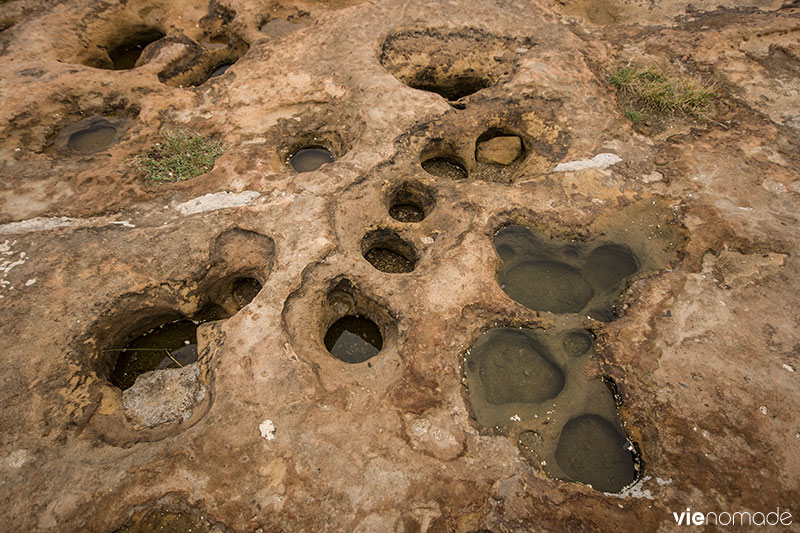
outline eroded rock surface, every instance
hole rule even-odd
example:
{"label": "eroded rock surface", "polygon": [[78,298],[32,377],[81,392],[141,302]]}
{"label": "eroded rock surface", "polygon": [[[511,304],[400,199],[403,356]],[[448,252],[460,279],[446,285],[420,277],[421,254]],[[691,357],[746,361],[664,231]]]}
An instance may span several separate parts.
{"label": "eroded rock surface", "polygon": [[[784,0],[425,1],[357,0],[117,2],[6,0],[0,10],[0,307],[0,519],[8,531],[138,531],[161,527],[222,531],[403,531],[674,530],[674,511],[789,511],[800,520],[800,312],[798,39],[800,5]],[[715,95],[704,122],[673,114],[649,123],[632,123],[607,76],[625,64],[651,65],[713,84]],[[120,351],[139,335],[169,321],[193,319],[211,307],[218,310],[196,322],[196,364],[145,373],[124,393],[109,380]],[[148,152],[174,126],[220,140],[225,150],[210,172],[184,182],[153,184],[131,166],[130,157]],[[509,227],[527,228],[539,247],[514,258],[496,237]],[[525,332],[533,344],[488,351],[478,341],[497,331]],[[502,274],[519,263],[518,278],[553,281],[523,293],[504,286]],[[368,319],[370,327],[333,327],[346,316]],[[321,156],[293,167],[292,157],[308,149]],[[344,338],[350,355],[336,358],[335,341]],[[469,395],[488,385],[484,400]]]}

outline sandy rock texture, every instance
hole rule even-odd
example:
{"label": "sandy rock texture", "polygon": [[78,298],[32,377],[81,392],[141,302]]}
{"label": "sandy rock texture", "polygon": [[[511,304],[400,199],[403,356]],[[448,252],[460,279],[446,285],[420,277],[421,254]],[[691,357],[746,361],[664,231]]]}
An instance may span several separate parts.
{"label": "sandy rock texture", "polygon": [[[418,0],[176,1],[0,0],[0,442],[0,520],[5,531],[235,531],[472,532],[678,530],[672,512],[789,511],[800,522],[800,208],[800,4],[789,0],[580,0]],[[519,439],[545,433],[541,420],[513,415],[503,427],[480,427],[472,413],[463,365],[468,350],[488,328],[529,327],[555,336],[567,326],[591,331],[594,341],[580,378],[614,384],[620,428],[642,460],[635,484],[615,494],[553,477]],[[510,223],[523,225],[555,242],[616,243],[633,251],[642,268],[625,283],[612,316],[561,315],[528,309],[508,296],[497,282],[501,264],[492,236]],[[635,126],[624,115],[608,73],[625,64],[650,64],[715,85],[707,121],[670,116],[661,124]],[[193,317],[212,302],[233,316],[199,326],[197,364],[147,375],[124,393],[109,381],[121,345],[169,317]],[[154,184],[130,166],[129,158],[149,151],[165,128],[185,127],[219,140],[226,149],[210,172],[184,182]],[[348,364],[331,356],[323,341],[329,326],[344,315],[368,316],[382,333],[381,352],[363,363]],[[336,160],[312,172],[296,173],[287,160],[304,146],[323,146]],[[386,250],[400,255],[399,272],[384,272],[371,259]],[[263,287],[251,301],[237,293],[237,281],[246,278]],[[88,128],[102,131],[102,139],[76,136]]]}

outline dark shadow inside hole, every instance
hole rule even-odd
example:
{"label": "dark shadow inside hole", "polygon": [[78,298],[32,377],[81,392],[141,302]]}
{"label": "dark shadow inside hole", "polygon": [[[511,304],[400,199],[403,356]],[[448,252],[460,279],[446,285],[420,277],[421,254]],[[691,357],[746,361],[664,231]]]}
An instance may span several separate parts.
{"label": "dark shadow inside hole", "polygon": [[378,270],[389,273],[407,273],[414,270],[416,262],[416,255],[413,248],[396,234],[385,230],[378,230],[365,236],[362,242],[362,251],[364,258]]}
{"label": "dark shadow inside hole", "polygon": [[262,284],[257,280],[253,278],[238,278],[233,283],[231,293],[232,293],[232,297],[238,308],[240,309],[252,302],[252,301],[262,289]]}
{"label": "dark shadow inside hole", "polygon": [[422,221],[425,217],[424,211],[421,205],[412,201],[411,201],[393,203],[389,208],[389,213],[392,218],[401,222],[412,223]]}
{"label": "dark shadow inside hole", "polygon": [[463,165],[457,159],[450,157],[443,156],[441,157],[433,157],[422,162],[421,167],[428,173],[438,177],[455,180],[465,179],[467,176],[467,172]]}
{"label": "dark shadow inside hole", "polygon": [[296,150],[290,157],[289,162],[296,172],[300,173],[313,171],[316,170],[325,164],[334,162],[335,158],[332,152],[323,146],[317,146],[311,145]]}
{"label": "dark shadow inside hole", "polygon": [[190,319],[186,318],[164,317],[158,325],[136,336],[121,348],[114,348],[107,350],[116,361],[109,377],[112,384],[123,390],[132,387],[138,376],[146,372],[168,368],[176,368],[188,365],[197,361],[197,327],[206,322],[228,318],[229,314],[219,306],[212,304]]}
{"label": "dark shadow inside hole", "polygon": [[107,121],[101,120],[85,128],[71,134],[67,142],[67,147],[74,151],[90,153],[102,151],[113,145],[116,141],[117,133],[117,129]]}
{"label": "dark shadow inside hole", "polygon": [[112,62],[114,70],[126,70],[134,68],[136,63],[145,47],[150,44],[164,37],[164,33],[156,29],[148,29],[139,32],[129,37],[121,44],[109,50],[108,54]]}
{"label": "dark shadow inside hole", "polygon": [[345,362],[353,364],[363,362],[379,353],[383,345],[383,341],[380,329],[375,322],[363,316],[357,315],[347,315],[334,322],[327,331],[324,339],[324,343],[328,351],[337,358]]}
{"label": "dark shadow inside hole", "polygon": [[453,102],[472,94],[480,90],[491,86],[492,82],[485,78],[475,75],[464,75],[441,79],[430,79],[428,72],[424,71],[417,76],[417,80],[409,84],[413,88],[436,93],[443,97],[447,100]]}
{"label": "dark shadow inside hole", "polygon": [[401,222],[410,223],[420,222],[425,219],[427,215],[434,206],[433,194],[429,188],[418,182],[405,182],[398,186],[394,191],[389,198],[388,205],[388,211],[391,217]]}
{"label": "dark shadow inside hole", "polygon": [[223,75],[233,64],[233,62],[225,62],[215,67],[207,79],[211,79]]}

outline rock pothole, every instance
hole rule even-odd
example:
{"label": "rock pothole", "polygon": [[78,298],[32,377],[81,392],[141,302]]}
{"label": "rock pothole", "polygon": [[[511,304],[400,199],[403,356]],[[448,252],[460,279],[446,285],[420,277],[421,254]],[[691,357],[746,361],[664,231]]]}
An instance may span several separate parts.
{"label": "rock pothole", "polygon": [[405,273],[412,272],[416,265],[418,258],[414,247],[391,230],[379,229],[369,233],[362,239],[362,254],[369,263],[378,270],[388,273]]}
{"label": "rock pothole", "polygon": [[329,327],[324,338],[325,346],[332,355],[343,362],[356,364],[363,362],[377,355],[383,347],[383,339],[379,328],[375,322],[365,316],[355,315],[347,315],[340,318]]}
{"label": "rock pothole", "polygon": [[351,364],[363,363],[376,356],[383,350],[386,333],[391,323],[385,311],[371,299],[364,297],[349,279],[343,277],[333,285],[325,296],[321,319],[322,326],[321,339],[325,349],[336,359]]}
{"label": "rock pothole", "polygon": [[384,41],[380,59],[382,65],[397,78],[411,88],[436,93],[458,108],[464,108],[470,95],[493,86],[504,77],[508,77],[515,67],[515,49],[523,44],[510,39],[498,37],[476,29],[464,29],[456,31],[429,29],[394,32]]}
{"label": "rock pothole", "polygon": [[513,299],[530,309],[555,313],[580,313],[584,311],[597,320],[610,321],[614,315],[614,304],[626,280],[639,271],[639,261],[627,246],[613,243],[598,245],[587,245],[583,243],[559,241],[538,236],[524,226],[508,226],[495,234],[494,245],[503,263],[498,278],[501,288]]}
{"label": "rock pothole", "polygon": [[75,155],[86,155],[104,152],[119,142],[127,131],[132,121],[129,112],[124,112],[120,114],[100,114],[87,117],[67,124],[55,135],[54,149]]}
{"label": "rock pothole", "polygon": [[410,223],[420,222],[428,216],[435,206],[435,199],[432,190],[419,182],[413,181],[406,181],[392,189],[387,200],[387,209],[391,217],[399,222]]}
{"label": "rock pothole", "polygon": [[634,446],[625,435],[620,424],[616,400],[602,380],[588,376],[585,370],[592,345],[590,332],[583,330],[570,330],[565,335],[556,330],[548,331],[523,327],[491,328],[477,339],[465,356],[464,375],[470,408],[477,422],[484,430],[498,431],[517,441],[520,453],[554,478],[583,483],[603,492],[619,492],[634,482],[641,473],[641,463]]}
{"label": "rock pothole", "polygon": [[299,173],[311,172],[316,170],[326,164],[333,163],[335,159],[334,154],[329,149],[324,146],[318,145],[307,145],[299,148],[293,152],[289,159],[289,163],[294,170]]}
{"label": "rock pothole", "polygon": [[149,45],[165,37],[165,33],[160,28],[139,26],[129,28],[119,34],[105,45],[97,47],[107,52],[87,62],[87,66],[113,70],[129,70],[141,65],[140,58],[145,48]]}

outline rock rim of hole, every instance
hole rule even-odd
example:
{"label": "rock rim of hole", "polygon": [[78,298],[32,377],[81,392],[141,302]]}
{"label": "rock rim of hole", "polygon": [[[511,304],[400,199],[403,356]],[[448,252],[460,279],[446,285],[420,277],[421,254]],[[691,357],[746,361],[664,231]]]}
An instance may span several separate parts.
{"label": "rock rim of hole", "polygon": [[204,400],[208,391],[199,379],[200,371],[198,363],[194,363],[180,368],[158,370],[145,373],[138,376],[133,386],[123,391],[123,406],[125,413],[137,429],[154,427],[165,423],[185,421],[192,416],[194,407]]}
{"label": "rock rim of hole", "polygon": [[505,166],[509,165],[518,159],[522,153],[522,142],[519,136],[497,136],[485,141],[481,141],[477,143],[476,152],[476,159],[480,162]]}

